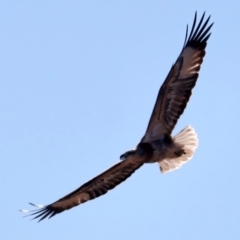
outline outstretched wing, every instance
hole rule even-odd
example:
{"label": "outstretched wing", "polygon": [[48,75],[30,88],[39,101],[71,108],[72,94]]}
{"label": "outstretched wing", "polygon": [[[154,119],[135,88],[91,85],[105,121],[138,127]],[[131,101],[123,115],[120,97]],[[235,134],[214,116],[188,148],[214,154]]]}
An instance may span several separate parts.
{"label": "outstretched wing", "polygon": [[[138,161],[134,161],[133,158],[127,158],[127,159],[119,162],[114,165],[107,170],[86,183],[74,191],[55,202],[49,205],[43,206],[39,206],[34,204],[30,204],[41,208],[42,209],[33,210],[33,213],[29,215],[37,215],[33,219],[39,218],[39,222],[40,221],[46,218],[50,218],[57,214],[90,200],[94,199],[106,193],[124,181],[131,176],[133,172],[139,168],[143,163]],[[23,212],[30,212],[27,210],[20,210]]]}
{"label": "outstretched wing", "polygon": [[163,134],[171,134],[172,131],[179,118],[183,112],[191,95],[191,92],[196,83],[201,64],[202,64],[208,39],[211,33],[209,33],[213,23],[209,26],[207,26],[210,18],[210,15],[205,22],[204,19],[205,12],[196,28],[197,13],[196,13],[190,34],[188,37],[188,26],[187,28],[184,46],[180,55],[175,63],[172,67],[166,79],[160,89],[157,98],[146,132],[142,140],[144,142],[157,139]]}

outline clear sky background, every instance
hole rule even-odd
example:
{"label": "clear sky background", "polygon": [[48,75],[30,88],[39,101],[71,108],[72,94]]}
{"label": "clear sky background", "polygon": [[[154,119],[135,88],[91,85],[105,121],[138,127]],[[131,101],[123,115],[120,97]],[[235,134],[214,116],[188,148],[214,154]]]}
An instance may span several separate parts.
{"label": "clear sky background", "polygon": [[[114,239],[129,240],[136,239],[203,240],[240,239],[240,140],[239,122],[240,114],[240,78],[239,67],[240,45],[240,1],[0,1],[0,132],[1,190],[0,239],[8,240],[67,239]],[[40,223],[24,218],[18,209],[34,209],[27,203],[48,204],[65,195],[118,161],[120,155],[136,145],[144,133],[159,89],[167,74],[182,48],[187,24],[192,24],[196,9],[200,15],[205,11],[215,23],[208,43],[206,56],[200,72],[200,76],[189,103],[175,129],[174,135],[189,123],[195,128],[199,136],[200,144],[193,159],[179,170],[161,175],[157,164],[145,165],[118,187],[101,197]]]}

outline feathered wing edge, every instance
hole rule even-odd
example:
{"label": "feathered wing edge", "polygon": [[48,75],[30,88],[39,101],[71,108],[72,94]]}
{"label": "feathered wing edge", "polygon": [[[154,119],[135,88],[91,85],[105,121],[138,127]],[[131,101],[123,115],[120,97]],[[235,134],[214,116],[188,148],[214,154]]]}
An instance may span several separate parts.
{"label": "feathered wing edge", "polygon": [[211,34],[209,32],[213,24],[212,22],[207,28],[211,15],[204,22],[205,12],[196,26],[197,18],[197,12],[196,12],[190,33],[188,36],[188,24],[187,26],[184,44],[181,52],[175,63],[172,67],[161,87],[159,91],[145,134],[141,141],[146,142],[156,139],[161,135],[166,133],[170,135],[179,118],[184,111],[191,95],[191,92],[195,85],[198,77],[198,73],[205,54],[205,48],[207,44],[207,41]]}
{"label": "feathered wing edge", "polygon": [[127,159],[119,162],[114,165],[105,171],[94,178],[87,182],[77,189],[64,197],[53,203],[48,205],[37,205],[32,203],[28,203],[31,205],[38,208],[30,211],[28,210],[19,210],[24,213],[30,213],[23,217],[31,216],[35,217],[31,220],[39,218],[39,222],[46,218],[50,218],[57,214],[76,206],[80,204],[98,197],[106,193],[124,181],[133,174],[136,170],[140,168],[143,164],[142,162],[135,161],[128,158]]}
{"label": "feathered wing edge", "polygon": [[185,39],[183,47],[183,50],[188,44],[189,43],[193,41],[203,42],[207,42],[211,34],[209,31],[213,25],[215,23],[210,24],[207,29],[206,27],[211,17],[211,15],[209,15],[209,16],[202,26],[202,24],[205,16],[205,11],[203,14],[199,22],[197,27],[195,28],[197,20],[197,12],[195,12],[194,20],[192,26],[190,33],[188,37],[188,26],[187,24]]}
{"label": "feathered wing edge", "polygon": [[30,205],[35,207],[38,209],[30,210],[21,210],[19,211],[25,213],[29,213],[29,214],[22,217],[36,216],[31,219],[32,220],[39,218],[41,218],[37,221],[39,222],[48,217],[49,218],[50,218],[57,214],[58,212],[55,211],[51,206],[52,205],[40,205],[32,203],[29,202]]}

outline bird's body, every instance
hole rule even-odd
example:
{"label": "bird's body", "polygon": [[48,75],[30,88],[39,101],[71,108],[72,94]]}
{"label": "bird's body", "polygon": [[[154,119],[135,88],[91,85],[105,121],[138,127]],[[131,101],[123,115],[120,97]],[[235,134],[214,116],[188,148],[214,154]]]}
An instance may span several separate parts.
{"label": "bird's body", "polygon": [[[187,31],[184,46],[179,56],[170,71],[160,89],[147,128],[146,132],[141,140],[135,149],[128,151],[120,156],[121,160],[105,171],[84,184],[74,191],[53,203],[45,206],[33,205],[41,208],[34,211],[31,215],[33,215],[41,221],[47,217],[51,217],[66,210],[85,202],[96,198],[106,193],[124,181],[129,177],[139,168],[146,163],[158,163],[161,172],[164,173],[174,170],[180,167],[190,159],[191,159],[197,147],[198,143],[197,135],[191,126],[187,126],[175,136],[171,135],[177,121],[183,112],[188,102],[198,77],[198,73],[203,60],[208,39],[210,35],[209,31],[212,25],[207,26],[210,18],[209,16],[204,22],[204,13],[196,27],[196,14],[195,16],[192,28],[189,37]],[[21,210],[25,212],[28,210]]]}
{"label": "bird's body", "polygon": [[148,159],[147,163],[153,163],[161,161],[164,159],[168,156],[173,156],[173,151],[176,146],[174,144],[172,140],[169,136],[165,135],[165,136],[163,135],[160,139],[152,141],[151,144],[151,145],[153,148],[153,157],[150,159]]}
{"label": "bird's body", "polygon": [[[166,158],[172,158],[177,157],[177,153],[176,155],[175,152],[179,152],[181,149],[181,147],[175,144],[170,136],[166,135],[162,135],[159,139],[149,142],[147,142],[151,145],[152,149],[152,157],[148,157],[146,160],[145,158],[143,163],[154,163],[159,162]],[[125,159],[124,154],[120,156],[121,159]]]}

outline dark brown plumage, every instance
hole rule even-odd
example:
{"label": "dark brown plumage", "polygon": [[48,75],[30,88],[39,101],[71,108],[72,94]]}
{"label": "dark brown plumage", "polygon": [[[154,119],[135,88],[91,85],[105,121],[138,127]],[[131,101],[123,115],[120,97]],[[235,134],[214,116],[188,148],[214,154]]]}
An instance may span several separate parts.
{"label": "dark brown plumage", "polygon": [[40,221],[48,216],[51,217],[63,211],[71,208],[85,202],[96,198],[107,193],[109,189],[110,190],[114,188],[122,182],[132,175],[132,173],[144,164],[142,162],[128,161],[124,160],[115,164],[110,168],[104,172],[87,182],[77,189],[71,193],[67,195],[55,202],[37,211],[32,215],[37,214],[35,218],[40,218],[39,221]]}
{"label": "dark brown plumage", "polygon": [[[170,171],[180,167],[184,163],[191,159],[196,149],[198,142],[195,131],[191,127],[187,127],[175,136],[171,136],[172,131],[185,108],[198,78],[198,73],[205,54],[205,50],[210,33],[209,32],[213,24],[207,27],[210,17],[204,22],[204,13],[196,28],[197,13],[195,16],[193,24],[189,37],[187,27],[185,42],[182,50],[174,65],[172,67],[166,79],[160,88],[148,126],[145,135],[135,149],[125,153],[120,157],[122,161],[117,163],[102,173],[86,183],[71,193],[51,204],[41,207],[41,209],[34,210],[30,215],[33,215],[41,221],[47,217],[51,218],[55,215],[85,202],[96,198],[106,193],[124,181],[129,177],[139,168],[145,163],[158,162],[162,173]],[[25,212],[28,210],[21,210]],[[34,206],[39,206],[32,204]]]}
{"label": "dark brown plumage", "polygon": [[196,83],[199,74],[198,73],[205,54],[205,48],[207,44],[207,41],[210,36],[209,31],[213,24],[213,22],[207,29],[206,27],[209,21],[210,17],[202,24],[204,19],[205,13],[204,13],[196,29],[194,30],[197,18],[197,13],[195,16],[191,32],[187,39],[188,31],[188,26],[186,33],[185,41],[183,49],[175,63],[172,67],[166,79],[160,88],[152,114],[144,137],[142,141],[148,141],[148,136],[154,132],[154,128],[159,127],[155,134],[156,138],[165,133],[170,135],[178,119],[183,112],[191,95],[192,90]]}

